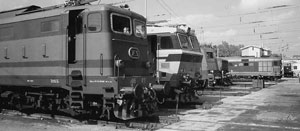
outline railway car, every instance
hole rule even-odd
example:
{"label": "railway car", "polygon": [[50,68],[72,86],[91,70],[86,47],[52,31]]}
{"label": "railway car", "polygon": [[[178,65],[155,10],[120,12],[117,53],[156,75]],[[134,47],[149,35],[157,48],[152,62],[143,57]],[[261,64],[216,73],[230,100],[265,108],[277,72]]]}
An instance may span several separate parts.
{"label": "railway car", "polygon": [[197,39],[194,33],[190,29],[185,26],[181,25],[162,26],[152,25],[147,26],[148,37],[148,41],[151,46],[151,49],[149,49],[155,64],[155,69],[154,67],[153,73],[156,77],[159,84],[165,85],[165,88],[170,90],[161,98],[175,98],[177,94],[180,94],[180,98],[179,98],[181,102],[188,102],[192,101],[196,91],[202,89],[206,86],[206,81],[205,76],[202,71],[202,64],[203,54],[200,50],[199,44]]}
{"label": "railway car", "polygon": [[16,109],[22,109],[26,106],[35,109],[43,109],[51,112],[60,111],[66,112],[73,115],[82,114],[86,114],[97,117],[115,118],[126,120],[148,115],[156,111],[156,107],[157,99],[156,95],[162,90],[163,86],[155,85],[155,78],[149,74],[149,68],[147,64],[149,61],[147,52],[148,48],[146,33],[146,20],[143,16],[129,10],[109,5],[89,5],[87,0],[81,0],[77,1],[69,1],[67,4],[43,8],[36,6],[31,6],[0,12],[0,81],[1,107],[14,104]]}
{"label": "railway car", "polygon": [[243,78],[247,79],[247,78],[251,79],[253,78],[262,77],[263,79],[270,80],[280,79],[281,77],[281,58],[277,57],[242,57],[236,56],[238,57],[224,57],[223,59],[227,59],[229,63],[228,67],[229,73],[234,78],[240,79],[238,78]]}

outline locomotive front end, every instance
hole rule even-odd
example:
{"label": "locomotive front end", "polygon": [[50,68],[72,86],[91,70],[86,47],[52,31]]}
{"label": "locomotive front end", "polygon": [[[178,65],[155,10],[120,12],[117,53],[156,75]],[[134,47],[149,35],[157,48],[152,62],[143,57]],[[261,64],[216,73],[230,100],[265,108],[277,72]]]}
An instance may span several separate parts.
{"label": "locomotive front end", "polygon": [[[157,88],[153,88],[153,84],[155,83],[155,78],[149,72],[149,70],[153,64],[149,59],[148,46],[146,36],[146,22],[145,18],[137,14],[133,13],[128,14],[126,13],[110,13],[111,22],[110,20],[112,33],[111,36],[111,44],[108,48],[113,52],[110,52],[112,60],[113,60],[112,64],[111,73],[112,77],[116,79],[117,87],[118,92],[113,95],[114,102],[113,104],[114,116],[120,119],[126,120],[149,115],[153,113],[157,110],[157,104],[156,106],[157,98],[156,93],[160,90],[164,90],[162,85]],[[109,101],[109,98],[104,100]]]}

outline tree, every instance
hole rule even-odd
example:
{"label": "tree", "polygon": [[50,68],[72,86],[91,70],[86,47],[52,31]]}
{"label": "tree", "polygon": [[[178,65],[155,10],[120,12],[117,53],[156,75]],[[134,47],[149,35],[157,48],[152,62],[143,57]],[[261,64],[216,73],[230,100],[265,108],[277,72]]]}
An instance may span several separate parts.
{"label": "tree", "polygon": [[217,46],[217,47],[219,50],[219,56],[222,57],[238,56],[241,56],[241,52],[240,48],[244,47],[244,45],[232,45],[225,41],[222,41],[222,44]]}

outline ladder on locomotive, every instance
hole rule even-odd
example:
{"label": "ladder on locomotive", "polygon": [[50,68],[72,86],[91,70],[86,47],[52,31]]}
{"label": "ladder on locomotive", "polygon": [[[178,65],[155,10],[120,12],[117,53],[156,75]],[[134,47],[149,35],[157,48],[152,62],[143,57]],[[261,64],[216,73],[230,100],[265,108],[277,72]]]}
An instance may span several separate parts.
{"label": "ladder on locomotive", "polygon": [[81,72],[82,71],[77,70],[73,70],[71,73],[70,77],[71,81],[70,88],[71,86],[70,97],[70,105],[72,109],[83,109],[83,82],[82,84],[83,78]]}

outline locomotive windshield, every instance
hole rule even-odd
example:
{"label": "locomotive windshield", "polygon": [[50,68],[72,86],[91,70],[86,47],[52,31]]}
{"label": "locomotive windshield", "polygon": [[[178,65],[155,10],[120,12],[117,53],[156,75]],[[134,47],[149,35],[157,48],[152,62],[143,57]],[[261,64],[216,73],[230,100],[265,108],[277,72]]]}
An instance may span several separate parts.
{"label": "locomotive windshield", "polygon": [[197,38],[194,36],[190,36],[190,38],[193,48],[199,48],[199,44]]}
{"label": "locomotive windshield", "polygon": [[118,14],[112,14],[111,17],[111,22],[112,22],[111,24],[113,32],[118,33],[129,35],[132,34],[131,20],[130,17]]}
{"label": "locomotive windshield", "polygon": [[192,47],[190,42],[188,36],[180,34],[178,34],[179,40],[182,48],[185,49],[191,49]]}
{"label": "locomotive windshield", "polygon": [[146,27],[145,22],[140,21],[136,20],[134,20],[135,28],[135,34],[137,37],[146,38]]}

